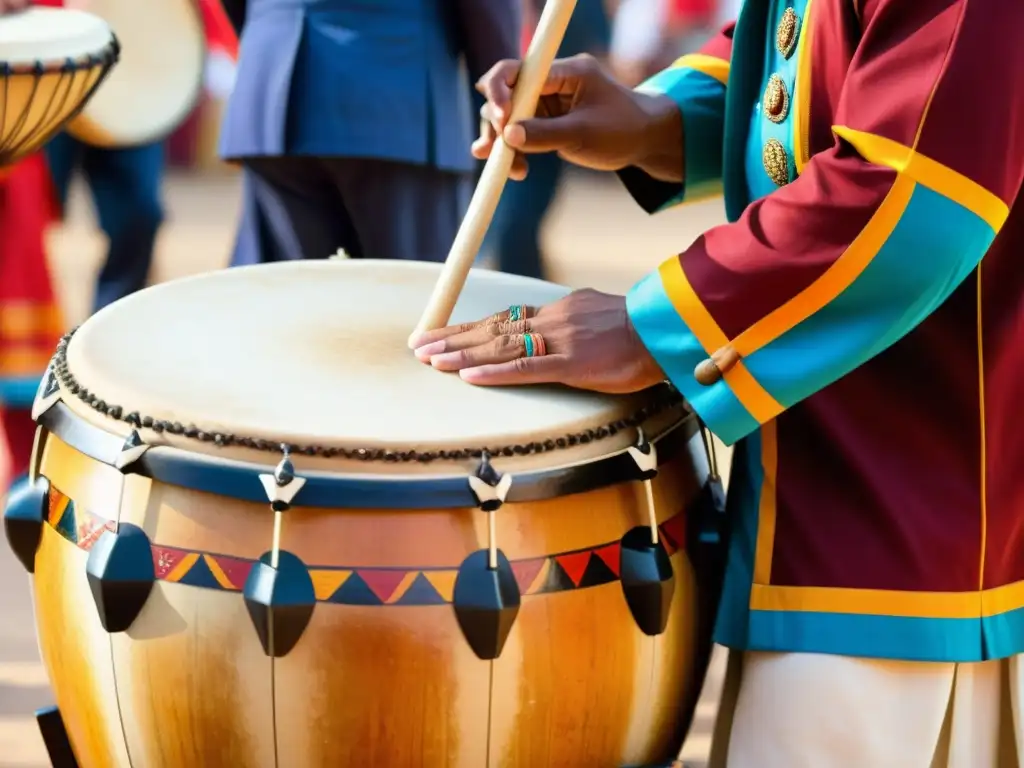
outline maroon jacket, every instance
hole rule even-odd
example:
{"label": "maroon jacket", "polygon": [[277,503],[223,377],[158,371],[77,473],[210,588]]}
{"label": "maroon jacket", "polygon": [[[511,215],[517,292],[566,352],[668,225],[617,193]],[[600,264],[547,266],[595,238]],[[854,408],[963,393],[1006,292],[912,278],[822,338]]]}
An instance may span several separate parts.
{"label": "maroon jacket", "polygon": [[1024,653],[1024,208],[1017,200],[1024,172],[1024,3],[995,0],[796,0],[789,4],[747,0],[739,20],[697,55],[685,57],[643,87],[674,97],[683,112],[687,179],[681,187],[656,182],[631,169],[622,175],[639,202],[652,212],[723,185],[730,223],[711,230],[636,286],[628,297],[629,312],[645,344],[714,432],[737,447],[729,498],[735,526],[719,640],[732,647],[964,662]]}

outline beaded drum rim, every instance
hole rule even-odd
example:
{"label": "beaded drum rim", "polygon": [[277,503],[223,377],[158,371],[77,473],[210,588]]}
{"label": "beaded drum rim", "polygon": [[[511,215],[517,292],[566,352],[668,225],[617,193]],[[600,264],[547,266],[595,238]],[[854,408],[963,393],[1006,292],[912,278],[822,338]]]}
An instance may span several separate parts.
{"label": "beaded drum rim", "polygon": [[61,338],[40,388],[36,403],[59,388],[98,415],[123,423],[134,429],[145,429],[223,448],[234,447],[265,453],[344,459],[364,462],[415,463],[427,464],[437,461],[461,461],[486,457],[508,457],[546,454],[607,439],[627,429],[635,429],[674,408],[683,407],[688,415],[692,415],[679,392],[668,381],[651,389],[652,401],[630,416],[593,428],[539,441],[506,445],[468,447],[453,450],[399,451],[375,447],[349,447],[288,443],[225,432],[208,431],[197,425],[163,420],[130,409],[124,405],[109,403],[83,386],[70,370],[67,359],[68,346],[79,328],[75,327]]}
{"label": "beaded drum rim", "polygon": [[51,74],[74,73],[90,70],[99,67],[110,67],[119,60],[121,49],[120,40],[112,33],[111,38],[105,47],[95,53],[85,54],[79,56],[13,63],[6,61],[0,61],[0,76],[5,77],[13,75],[32,75],[41,76]]}

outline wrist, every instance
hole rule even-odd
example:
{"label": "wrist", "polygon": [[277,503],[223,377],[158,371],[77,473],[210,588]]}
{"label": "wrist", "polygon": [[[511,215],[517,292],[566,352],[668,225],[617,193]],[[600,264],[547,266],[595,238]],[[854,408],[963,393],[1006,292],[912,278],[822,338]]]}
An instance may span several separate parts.
{"label": "wrist", "polygon": [[652,177],[660,181],[680,183],[684,180],[684,142],[682,113],[675,101],[667,96],[655,94],[638,93],[637,98],[645,115],[644,126],[638,145],[638,158],[635,165]]}

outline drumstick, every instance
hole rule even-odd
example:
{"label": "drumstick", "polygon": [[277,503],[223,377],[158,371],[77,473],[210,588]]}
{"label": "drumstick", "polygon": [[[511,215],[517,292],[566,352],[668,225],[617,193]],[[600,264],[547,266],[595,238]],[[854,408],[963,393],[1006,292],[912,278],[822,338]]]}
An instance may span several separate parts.
{"label": "drumstick", "polygon": [[[513,163],[515,153],[499,136],[495,142],[437,283],[416,329],[409,339],[411,345],[414,338],[424,332],[442,327],[447,324],[489,227]],[[541,91],[576,4],[576,0],[547,0],[534,35],[522,62],[520,73],[513,89],[510,122],[517,122],[534,116]]]}

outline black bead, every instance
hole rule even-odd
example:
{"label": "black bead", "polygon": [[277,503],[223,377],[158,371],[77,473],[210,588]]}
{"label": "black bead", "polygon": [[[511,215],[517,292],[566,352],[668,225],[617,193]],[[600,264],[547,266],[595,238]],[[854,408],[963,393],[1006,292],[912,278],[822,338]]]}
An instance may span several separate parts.
{"label": "black bead", "polygon": [[40,476],[35,483],[19,483],[8,496],[4,517],[4,526],[9,545],[28,573],[34,573],[34,563],[48,512],[50,484],[46,478]]}
{"label": "black bead", "polygon": [[315,591],[307,567],[298,557],[282,549],[278,554],[278,568],[271,567],[271,554],[266,552],[252,568],[243,589],[245,604],[266,655],[275,658],[281,658],[291,651],[301,638],[312,616],[316,603]]}
{"label": "black bead", "polygon": [[155,581],[155,573],[151,543],[143,530],[134,524],[123,523],[118,526],[117,532],[105,531],[91,549],[86,568],[89,585],[104,629],[111,634],[128,630],[144,607]]}
{"label": "black bead", "polygon": [[651,531],[649,527],[639,526],[628,531],[621,541],[620,566],[620,579],[626,602],[638,626],[646,635],[653,636],[660,635],[666,629],[674,588],[674,572],[666,550],[660,540],[657,544],[651,543]]}
{"label": "black bead", "polygon": [[497,569],[489,568],[487,550],[479,550],[469,555],[459,568],[453,591],[453,606],[457,620],[467,641],[476,655],[482,660],[492,660],[499,657],[517,616],[521,601],[519,589],[509,561],[501,551],[497,551]]}

